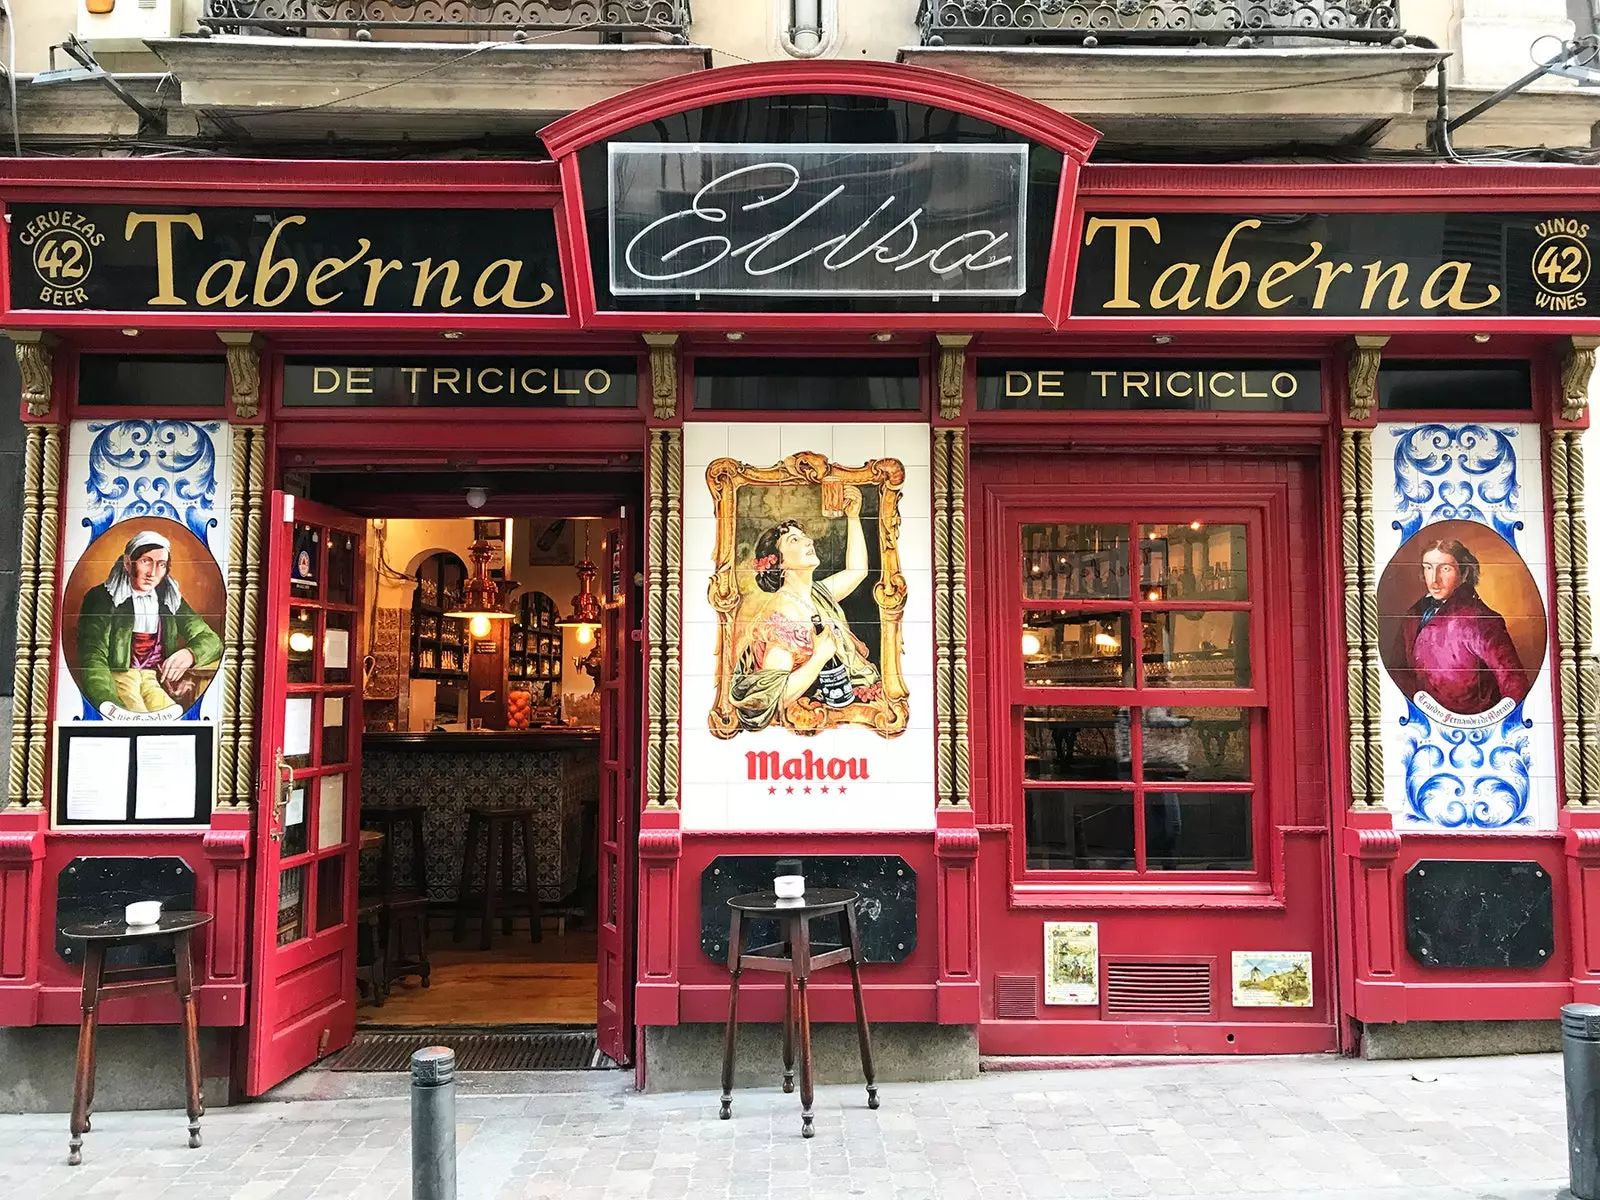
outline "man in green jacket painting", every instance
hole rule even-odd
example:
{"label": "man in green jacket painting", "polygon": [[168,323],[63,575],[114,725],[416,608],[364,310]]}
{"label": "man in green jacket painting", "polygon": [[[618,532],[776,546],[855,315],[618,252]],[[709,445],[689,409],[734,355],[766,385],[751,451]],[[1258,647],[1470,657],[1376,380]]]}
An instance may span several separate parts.
{"label": "man in green jacket painting", "polygon": [[154,531],[140,531],[130,540],[102,586],[92,588],[82,600],[77,633],[77,682],[87,703],[110,720],[177,720],[203,691],[210,675],[197,675],[197,670],[218,665],[223,649],[217,633],[182,597],[178,584],[169,576],[170,541]]}

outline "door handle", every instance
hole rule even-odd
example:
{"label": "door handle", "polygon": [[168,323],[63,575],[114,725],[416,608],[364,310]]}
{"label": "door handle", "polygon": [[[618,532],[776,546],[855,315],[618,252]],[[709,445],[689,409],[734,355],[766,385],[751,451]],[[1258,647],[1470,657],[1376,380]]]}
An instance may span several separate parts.
{"label": "door handle", "polygon": [[293,770],[280,748],[276,753],[274,765],[275,779],[274,801],[271,818],[272,824],[269,837],[275,842],[281,842],[284,835],[284,819],[293,781]]}

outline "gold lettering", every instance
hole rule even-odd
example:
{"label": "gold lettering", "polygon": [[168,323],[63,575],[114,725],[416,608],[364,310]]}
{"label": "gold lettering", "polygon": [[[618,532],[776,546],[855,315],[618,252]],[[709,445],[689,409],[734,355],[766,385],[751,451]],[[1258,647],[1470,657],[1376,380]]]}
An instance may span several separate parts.
{"label": "gold lettering", "polygon": [[370,260],[366,263],[370,277],[363,298],[363,306],[370,307],[375,306],[378,290],[386,273],[401,269],[403,265],[400,260],[384,260],[380,258]]}
{"label": "gold lettering", "polygon": [[[372,367],[349,367],[346,371],[346,390],[353,394],[371,394],[373,390],[372,385]],[[308,279],[308,292],[310,286]]]}
{"label": "gold lettering", "polygon": [[522,386],[524,391],[530,394],[542,394],[548,390],[547,384],[536,387],[530,386],[528,382],[529,377],[539,377],[547,375],[546,368],[535,367],[522,372]]}
{"label": "gold lettering", "polygon": [[1125,399],[1135,387],[1141,397],[1148,399],[1149,373],[1142,372],[1125,372],[1123,376],[1123,395]]}
{"label": "gold lettering", "polygon": [[553,385],[552,390],[555,394],[562,395],[579,395],[580,389],[575,387],[570,389],[562,388],[560,382],[560,368],[553,368],[551,374]]}
{"label": "gold lettering", "polygon": [[[1287,399],[1294,396],[1298,390],[1298,380],[1291,372],[1281,371],[1272,376],[1271,387],[1274,395],[1281,399]],[[1282,380],[1287,380],[1287,390],[1279,388]]]}
{"label": "gold lettering", "polygon": [[[1237,389],[1231,386],[1235,376],[1230,372],[1218,372],[1211,375],[1210,385],[1213,396],[1220,398],[1231,398],[1237,394]],[[1224,392],[1219,385],[1224,379],[1230,383],[1230,389]]]}
{"label": "gold lettering", "polygon": [[489,367],[481,370],[478,375],[478,382],[479,390],[486,394],[496,394],[504,390],[503,383],[492,388],[487,385],[487,379],[492,374],[500,378],[504,373],[501,368]]}
{"label": "gold lettering", "polygon": [[[1199,302],[1193,291],[1199,276],[1200,264],[1180,262],[1173,264],[1163,271],[1156,281],[1151,294],[1151,308],[1164,309],[1176,303],[1180,310],[1187,311],[1195,307]],[[1180,273],[1183,277],[1183,282],[1176,292],[1170,296],[1164,294],[1164,288],[1170,277]]]}
{"label": "gold lettering", "polygon": [[1115,231],[1113,297],[1101,307],[1108,309],[1137,309],[1141,307],[1131,296],[1130,259],[1132,229],[1144,229],[1155,244],[1160,244],[1161,238],[1159,219],[1154,217],[1141,219],[1091,217],[1085,233],[1085,246],[1090,245],[1101,228],[1110,227]]}
{"label": "gold lettering", "polygon": [[1267,397],[1267,392],[1254,392],[1250,391],[1249,377],[1248,373],[1244,373],[1241,380],[1241,388],[1240,395],[1245,398],[1256,399],[1263,399]]}
{"label": "gold lettering", "polygon": [[[326,394],[340,390],[340,373],[337,368],[324,366],[314,366],[313,371],[313,388],[314,394]],[[325,378],[330,380],[324,385]]]}
{"label": "gold lettering", "polygon": [[1349,263],[1339,263],[1321,262],[1315,265],[1320,277],[1313,301],[1312,307],[1315,312],[1323,309],[1329,288],[1339,276],[1353,273],[1354,267]]}
{"label": "gold lettering", "polygon": [[[1434,309],[1446,304],[1454,311],[1471,311],[1495,304],[1500,298],[1500,289],[1492,284],[1488,285],[1488,297],[1481,302],[1467,302],[1464,296],[1464,290],[1472,267],[1468,262],[1452,260],[1443,263],[1431,273],[1424,286],[1421,302],[1423,309]],[[1442,296],[1438,295],[1436,289],[1441,278],[1447,270],[1454,273],[1454,281],[1448,291]]]}
{"label": "gold lettering", "polygon": [[[515,293],[522,266],[520,260],[498,259],[488,265],[479,276],[474,287],[473,303],[481,308],[498,303],[512,309],[525,309],[537,307],[548,302],[553,297],[553,289],[547,284],[540,284],[541,294],[538,299],[525,301],[516,298]],[[492,294],[488,292],[488,283],[492,276],[503,267],[506,273],[506,281]]]}
{"label": "gold lettering", "polygon": [[419,387],[419,378],[425,369],[421,367],[401,367],[401,373],[410,377],[410,391],[413,395],[417,394]]}
{"label": "gold lettering", "polygon": [[460,377],[460,370],[453,368],[434,368],[433,373],[433,392],[438,394],[442,386],[448,386],[453,394],[460,394],[458,386]]}
{"label": "gold lettering", "polygon": [[[609,392],[612,382],[609,373],[602,369],[596,368],[587,372],[584,378],[584,387],[592,395],[603,395]],[[594,381],[597,375],[601,381],[597,386]]]}
{"label": "gold lettering", "polygon": [[[293,290],[298,280],[299,266],[293,258],[273,259],[278,239],[286,226],[304,224],[307,218],[301,214],[282,218],[267,236],[259,258],[253,295],[254,303],[262,307],[275,307],[284,302]],[[280,271],[287,272],[288,279],[275,299],[267,299],[267,289],[270,282]]]}
{"label": "gold lettering", "polygon": [[1025,396],[1030,393],[1032,382],[1031,376],[1025,372],[1009,370],[1005,373],[1005,394],[1008,398]]}
{"label": "gold lettering", "polygon": [[329,297],[320,296],[318,289],[320,284],[360,261],[370,248],[370,241],[361,237],[359,248],[353,256],[346,260],[331,257],[322,259],[314,265],[308,274],[306,282],[306,292],[308,300],[314,305],[327,305],[336,302],[344,293],[338,292]]}
{"label": "gold lettering", "polygon": [[[245,261],[233,259],[223,259],[211,264],[200,278],[195,292],[198,304],[209,306],[220,302],[231,308],[244,304],[247,298],[240,290],[246,266]],[[215,275],[225,270],[229,271],[229,278],[220,291],[212,291],[212,285]]]}
{"label": "gold lettering", "polygon": [[[1260,228],[1260,219],[1247,219],[1237,223],[1224,238],[1214,258],[1208,280],[1205,299],[1206,307],[1211,310],[1226,311],[1239,301],[1248,290],[1251,278],[1250,267],[1244,263],[1228,263],[1227,258],[1232,248],[1233,241],[1242,230]],[[1231,297],[1224,302],[1221,296],[1221,287],[1229,278],[1238,274],[1238,284]]]}
{"label": "gold lettering", "polygon": [[1062,388],[1064,372],[1060,370],[1040,370],[1037,375],[1037,394],[1042,398],[1063,398],[1063,392]]}
{"label": "gold lettering", "polygon": [[413,308],[423,308],[427,301],[427,293],[435,276],[443,274],[444,278],[440,293],[440,308],[450,308],[460,302],[455,290],[459,276],[459,264],[453,259],[447,260],[437,268],[433,267],[433,261],[430,257],[411,264],[418,269],[418,278],[413,297]]}
{"label": "gold lettering", "polygon": [[1377,292],[1385,279],[1391,280],[1387,307],[1390,312],[1406,307],[1410,299],[1403,294],[1409,274],[1409,265],[1401,262],[1384,269],[1380,260],[1366,265],[1367,279],[1361,306],[1364,310],[1370,308]]}
{"label": "gold lettering", "polygon": [[1106,398],[1108,390],[1108,382],[1111,378],[1115,377],[1116,373],[1111,371],[1093,371],[1089,374],[1100,381],[1100,398]]}
{"label": "gold lettering", "polygon": [[[1186,371],[1168,372],[1166,385],[1168,394],[1174,398],[1186,398],[1193,395],[1194,389],[1190,372]],[[1190,383],[1182,392],[1174,385],[1181,379]]]}
{"label": "gold lettering", "polygon": [[1276,301],[1269,296],[1269,289],[1299,272],[1316,260],[1322,252],[1323,244],[1319,241],[1312,240],[1310,253],[1300,262],[1284,260],[1272,264],[1263,271],[1258,288],[1258,305],[1266,309],[1278,309],[1289,303],[1292,295]]}
{"label": "gold lettering", "polygon": [[124,239],[130,242],[136,230],[146,223],[152,224],[155,228],[158,287],[156,295],[146,302],[151,305],[184,306],[188,303],[176,294],[173,261],[173,228],[178,225],[188,228],[198,241],[204,237],[200,215],[194,212],[179,214],[144,214],[130,211],[126,219]]}

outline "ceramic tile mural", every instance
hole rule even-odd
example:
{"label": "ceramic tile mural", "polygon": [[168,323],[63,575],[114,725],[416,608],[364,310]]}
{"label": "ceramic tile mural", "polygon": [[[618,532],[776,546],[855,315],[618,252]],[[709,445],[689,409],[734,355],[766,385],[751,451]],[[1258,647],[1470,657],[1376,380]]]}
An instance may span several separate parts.
{"label": "ceramic tile mural", "polygon": [[1539,830],[1555,828],[1557,808],[1551,665],[1547,660],[1549,607],[1546,521],[1539,427],[1533,424],[1428,422],[1380,425],[1374,437],[1374,512],[1384,745],[1385,797],[1400,830]]}
{"label": "ceramic tile mural", "polygon": [[64,580],[57,716],[60,721],[114,721],[220,720],[224,688],[220,684],[226,596],[224,581],[229,561],[230,439],[226,423],[160,419],[78,420],[70,427],[61,576]]}
{"label": "ceramic tile mural", "polygon": [[684,828],[708,830],[914,830],[932,827],[934,812],[931,464],[931,434],[925,424],[705,423],[686,426],[683,572],[682,803]]}

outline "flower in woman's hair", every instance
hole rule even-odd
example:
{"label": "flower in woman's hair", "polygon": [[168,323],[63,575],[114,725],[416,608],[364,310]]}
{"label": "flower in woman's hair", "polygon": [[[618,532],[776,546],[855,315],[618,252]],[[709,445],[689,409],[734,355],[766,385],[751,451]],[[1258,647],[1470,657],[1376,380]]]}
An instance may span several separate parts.
{"label": "flower in woman's hair", "polygon": [[764,556],[755,560],[754,565],[754,570],[758,573],[763,572],[777,565],[778,560],[776,554]]}

